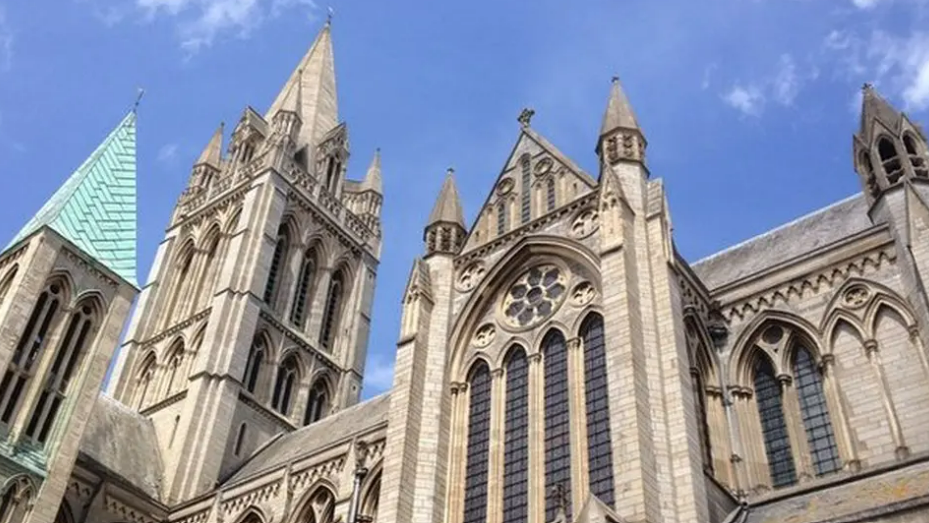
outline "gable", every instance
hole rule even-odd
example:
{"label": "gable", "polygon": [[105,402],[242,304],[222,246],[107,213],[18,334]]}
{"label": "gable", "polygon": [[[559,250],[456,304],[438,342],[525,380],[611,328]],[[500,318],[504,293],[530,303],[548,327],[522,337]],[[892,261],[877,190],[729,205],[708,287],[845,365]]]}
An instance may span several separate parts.
{"label": "gable", "polygon": [[502,170],[474,221],[462,252],[471,250],[521,227],[563,205],[593,191],[597,185],[596,181],[543,137],[530,128],[524,126]]}

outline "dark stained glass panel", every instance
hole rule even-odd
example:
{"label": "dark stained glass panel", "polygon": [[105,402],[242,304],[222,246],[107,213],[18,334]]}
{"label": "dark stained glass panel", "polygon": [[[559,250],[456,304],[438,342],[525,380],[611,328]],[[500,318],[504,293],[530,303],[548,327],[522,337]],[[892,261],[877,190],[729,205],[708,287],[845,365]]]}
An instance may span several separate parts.
{"label": "dark stained glass panel", "polygon": [[469,413],[463,523],[482,523],[486,522],[487,506],[488,455],[489,447],[491,399],[491,375],[485,363],[477,363],[478,367],[472,372],[470,380],[470,400]]}
{"label": "dark stained glass panel", "polygon": [[[571,481],[570,463],[571,459],[568,379],[566,342],[564,336],[559,331],[551,331],[543,341],[544,373],[544,405],[545,415],[544,419],[545,437],[545,471],[546,521],[553,521],[559,505],[556,496],[552,495],[556,486],[561,485],[570,501]],[[571,507],[569,502],[566,515],[571,519]]]}
{"label": "dark stained glass panel", "polygon": [[599,315],[591,315],[582,326],[581,334],[584,344],[586,408],[590,491],[609,506],[614,507],[614,491],[611,438],[609,424],[609,407],[603,321]]}
{"label": "dark stained glass panel", "polygon": [[526,523],[528,516],[528,403],[528,362],[524,351],[517,346],[509,356],[506,363],[506,391],[504,451],[503,523]]}
{"label": "dark stained glass panel", "polygon": [[824,394],[821,376],[809,352],[804,347],[798,347],[795,358],[794,372],[803,423],[807,434],[812,459],[818,476],[834,472],[842,468]]}
{"label": "dark stained glass panel", "polygon": [[797,482],[796,473],[792,455],[788,432],[783,411],[783,403],[780,385],[775,377],[774,372],[769,361],[763,357],[759,357],[756,361],[754,371],[755,398],[758,408],[772,483],[775,488],[791,485]]}

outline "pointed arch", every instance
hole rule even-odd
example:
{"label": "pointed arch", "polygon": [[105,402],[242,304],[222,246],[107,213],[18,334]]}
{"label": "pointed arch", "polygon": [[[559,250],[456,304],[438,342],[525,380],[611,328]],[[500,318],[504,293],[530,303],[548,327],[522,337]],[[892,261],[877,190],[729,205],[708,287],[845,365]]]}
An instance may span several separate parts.
{"label": "pointed arch", "polygon": [[319,340],[322,347],[329,352],[333,351],[338,333],[344,313],[344,305],[350,281],[348,264],[342,264],[333,272],[330,280],[321,324]]}
{"label": "pointed arch", "polygon": [[893,140],[889,137],[885,135],[880,135],[877,141],[877,146],[878,154],[886,176],[889,183],[893,184],[897,182],[903,174],[903,172],[898,152]]}
{"label": "pointed arch", "polygon": [[181,246],[178,250],[173,262],[169,267],[167,274],[175,274],[174,280],[168,288],[168,305],[165,310],[165,315],[163,319],[163,324],[166,328],[174,322],[181,296],[187,294],[186,289],[189,283],[196,249],[192,238],[188,238]]}
{"label": "pointed arch", "polygon": [[[544,371],[544,456],[545,492],[550,492],[558,486],[564,486],[569,500],[571,496],[571,447],[570,443],[571,423],[569,408],[570,400],[569,396],[568,359],[566,338],[560,330],[552,329],[543,337],[542,348]],[[545,521],[552,521],[558,509],[558,503],[554,496],[546,496]],[[567,518],[571,518],[572,508],[569,501],[566,511]]]}
{"label": "pointed arch", "polygon": [[184,379],[183,373],[186,354],[186,347],[183,338],[180,337],[172,342],[165,354],[165,368],[162,380],[162,397],[168,397],[172,395],[177,387],[180,380]]}
{"label": "pointed arch", "polygon": [[377,523],[382,476],[382,464],[378,463],[372,470],[362,491],[360,510],[360,515],[372,523]]}
{"label": "pointed arch", "polygon": [[29,476],[25,474],[19,474],[12,477],[7,480],[0,489],[0,523],[14,523],[24,520],[30,511],[35,500],[38,489],[35,481]]}
{"label": "pointed arch", "polygon": [[[728,363],[728,384],[749,388],[753,378],[753,352],[758,349],[755,343],[768,327],[779,324],[810,342],[817,355],[821,354],[817,340],[822,339],[819,330],[811,323],[805,319],[788,312],[773,310],[765,310],[760,313],[744,328],[735,341]],[[789,373],[789,359],[786,350],[784,356],[773,361],[775,375]]]}
{"label": "pointed arch", "polygon": [[869,303],[864,316],[864,323],[868,333],[871,338],[876,338],[876,329],[881,310],[887,310],[898,317],[902,324],[908,328],[915,326],[915,318],[906,303],[900,298],[894,294],[883,290],[876,293]]}
{"label": "pointed arch", "polygon": [[157,360],[154,351],[149,351],[149,353],[142,359],[136,374],[136,382],[133,403],[137,409],[141,410],[145,404],[151,390],[157,368]]}
{"label": "pointed arch", "polygon": [[260,508],[252,506],[245,510],[239,518],[235,520],[238,523],[267,523],[269,520],[261,510]]}
{"label": "pointed arch", "polygon": [[517,344],[508,349],[504,362],[506,379],[505,387],[503,487],[503,523],[522,523],[528,519],[529,415],[529,365],[525,349]]}
{"label": "pointed arch", "polygon": [[283,357],[277,371],[272,399],[272,407],[285,416],[290,416],[296,397],[297,390],[299,385],[301,373],[301,367],[300,360],[295,351],[291,351]]}
{"label": "pointed arch", "polygon": [[0,424],[11,424],[20,406],[25,393],[38,368],[53,331],[61,320],[64,305],[68,303],[71,289],[67,275],[60,274],[50,277],[39,295],[11,358],[0,384]]}
{"label": "pointed arch", "polygon": [[100,296],[95,293],[84,294],[72,309],[66,328],[52,359],[52,363],[46,372],[42,391],[31,415],[24,435],[41,445],[44,445],[61,409],[67,397],[70,383],[94,340],[104,312]]}
{"label": "pointed arch", "polygon": [[304,417],[303,424],[307,425],[323,419],[328,414],[331,403],[332,396],[331,391],[332,389],[325,374],[316,378],[310,388],[307,401]]}
{"label": "pointed arch", "polygon": [[308,494],[304,496],[303,500],[298,506],[301,508],[295,512],[295,515],[291,523],[333,523],[334,519],[335,503],[336,499],[334,494],[335,490],[328,483],[320,482],[315,486],[308,490]]}
{"label": "pointed arch", "polygon": [[297,283],[291,308],[290,319],[292,323],[301,329],[305,328],[305,324],[308,313],[308,308],[312,301],[318,271],[320,264],[320,249],[319,244],[321,243],[318,239],[315,243],[305,250],[298,273]]}
{"label": "pointed arch", "polygon": [[800,412],[816,474],[820,476],[841,470],[842,465],[823,386],[823,378],[811,352],[804,346],[797,344],[793,350],[793,375],[799,401]]}
{"label": "pointed arch", "polygon": [[254,338],[250,347],[243,376],[243,383],[247,391],[254,394],[259,383],[259,380],[264,363],[268,359],[269,353],[268,335],[264,331],[260,331]]}
{"label": "pointed arch", "polygon": [[218,259],[222,237],[221,228],[219,223],[215,223],[209,228],[201,241],[201,245],[200,249],[203,254],[203,262],[193,296],[195,301],[194,308],[194,312],[199,311],[200,309],[213,293],[216,277],[219,272],[219,265],[220,261]]}
{"label": "pointed arch", "polygon": [[282,222],[278,229],[272,254],[265,289],[263,296],[263,301],[273,308],[282,277],[292,240],[295,237],[290,222],[290,217],[286,217]]}
{"label": "pointed arch", "polygon": [[797,482],[797,477],[787,425],[784,413],[784,404],[782,392],[772,361],[763,351],[754,352],[753,373],[754,394],[761,424],[761,431],[772,485],[776,488],[792,485]]}
{"label": "pointed arch", "polygon": [[477,360],[468,374],[469,392],[469,402],[464,489],[464,510],[462,523],[484,523],[487,515],[488,494],[487,487],[489,463],[490,416],[491,408],[491,377],[490,368],[484,360]]}

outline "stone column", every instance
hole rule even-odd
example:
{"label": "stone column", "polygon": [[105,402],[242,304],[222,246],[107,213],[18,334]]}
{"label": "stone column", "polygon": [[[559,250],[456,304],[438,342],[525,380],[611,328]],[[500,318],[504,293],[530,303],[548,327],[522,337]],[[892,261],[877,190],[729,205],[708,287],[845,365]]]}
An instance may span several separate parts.
{"label": "stone column", "polygon": [[545,498],[544,457],[544,391],[542,359],[541,351],[528,355],[529,425],[529,435],[528,450],[529,454],[528,473],[528,499],[529,503],[528,512],[528,523],[545,523]]}
{"label": "stone column", "polygon": [[487,509],[487,523],[498,523],[502,521],[503,474],[505,435],[505,373],[503,367],[492,370],[490,432],[488,455],[489,463],[488,462]]}
{"label": "stone column", "polygon": [[569,407],[569,416],[571,427],[570,439],[571,443],[571,468],[572,486],[571,491],[572,505],[575,514],[581,509],[589,493],[589,480],[586,418],[586,395],[584,377],[584,363],[581,339],[576,337],[567,340],[567,361],[569,381],[568,386],[570,402]]}
{"label": "stone column", "polygon": [[798,482],[803,483],[807,482],[815,477],[813,470],[805,428],[803,424],[798,395],[796,388],[792,386],[792,377],[786,374],[776,376],[781,387],[782,401],[782,409],[787,427],[791,448],[791,453]]}

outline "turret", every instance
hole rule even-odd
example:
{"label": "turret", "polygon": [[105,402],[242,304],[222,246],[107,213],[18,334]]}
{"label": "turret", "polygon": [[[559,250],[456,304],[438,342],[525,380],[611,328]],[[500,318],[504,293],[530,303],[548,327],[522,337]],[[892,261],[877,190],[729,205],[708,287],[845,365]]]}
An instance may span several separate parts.
{"label": "turret", "polygon": [[467,233],[460,201],[454,179],[454,169],[448,169],[446,177],[430,216],[424,232],[424,239],[426,243],[426,255],[441,254],[457,254],[463,245]]}
{"label": "turret", "polygon": [[618,77],[613,77],[607,108],[603,118],[596,151],[602,160],[611,166],[621,162],[630,162],[645,165],[645,153],[647,142],[637,121],[628,99],[620,84]]}
{"label": "turret", "polygon": [[195,190],[207,190],[221,171],[223,137],[225,124],[221,123],[194,164],[191,177],[190,187]]}

